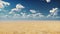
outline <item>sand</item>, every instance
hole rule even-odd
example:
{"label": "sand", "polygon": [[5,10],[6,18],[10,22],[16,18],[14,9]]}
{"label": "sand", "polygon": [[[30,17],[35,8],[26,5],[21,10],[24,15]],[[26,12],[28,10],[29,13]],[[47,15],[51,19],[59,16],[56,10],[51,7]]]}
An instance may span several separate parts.
{"label": "sand", "polygon": [[0,34],[60,34],[60,21],[0,21]]}

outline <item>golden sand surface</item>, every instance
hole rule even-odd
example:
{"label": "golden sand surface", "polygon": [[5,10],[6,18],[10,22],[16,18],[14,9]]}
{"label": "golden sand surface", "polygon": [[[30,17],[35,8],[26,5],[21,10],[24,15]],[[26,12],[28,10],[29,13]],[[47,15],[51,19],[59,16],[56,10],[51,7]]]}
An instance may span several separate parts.
{"label": "golden sand surface", "polygon": [[60,21],[0,21],[0,34],[60,34]]}

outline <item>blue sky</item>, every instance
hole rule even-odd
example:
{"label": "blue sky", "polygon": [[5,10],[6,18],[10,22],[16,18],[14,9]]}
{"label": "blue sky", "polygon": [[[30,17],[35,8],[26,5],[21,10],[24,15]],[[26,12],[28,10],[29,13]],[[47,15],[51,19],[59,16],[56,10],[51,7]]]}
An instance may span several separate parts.
{"label": "blue sky", "polygon": [[[12,18],[17,19],[17,18],[21,19],[19,18],[24,19],[28,19],[26,18],[30,19],[32,18],[35,19],[39,19],[37,20],[41,19],[39,20],[44,19],[50,20],[48,19],[54,20],[52,19],[56,20],[60,20],[60,13],[59,15],[60,11],[60,3],[59,5],[60,1],[60,0],[0,0],[0,7],[1,5],[0,10],[0,19],[4,18],[3,19],[11,18],[12,20]],[[5,2],[7,4],[2,3]],[[2,1],[4,2],[1,2]]]}

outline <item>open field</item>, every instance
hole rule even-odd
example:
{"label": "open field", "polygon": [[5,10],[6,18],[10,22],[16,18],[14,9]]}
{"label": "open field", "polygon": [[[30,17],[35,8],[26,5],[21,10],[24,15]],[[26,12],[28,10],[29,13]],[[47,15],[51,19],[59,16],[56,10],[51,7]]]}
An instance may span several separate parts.
{"label": "open field", "polygon": [[0,21],[0,34],[60,34],[60,21]]}

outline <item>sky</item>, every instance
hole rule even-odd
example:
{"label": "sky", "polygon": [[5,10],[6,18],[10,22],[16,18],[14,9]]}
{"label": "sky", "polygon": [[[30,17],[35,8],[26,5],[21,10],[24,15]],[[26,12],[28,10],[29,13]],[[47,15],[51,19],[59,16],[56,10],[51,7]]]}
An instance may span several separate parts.
{"label": "sky", "polygon": [[60,20],[60,0],[0,0],[0,20],[3,19],[31,19],[34,20],[32,19],[37,20]]}

